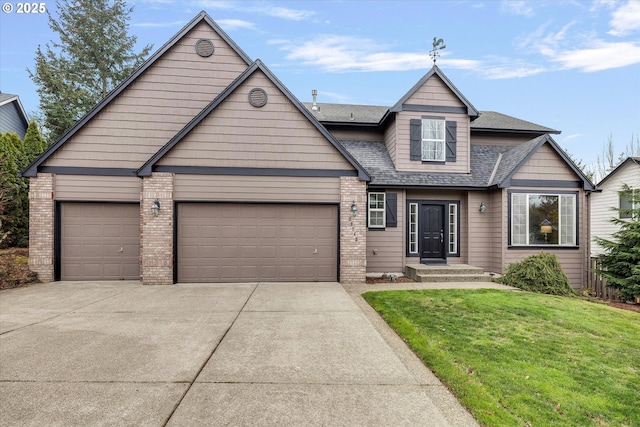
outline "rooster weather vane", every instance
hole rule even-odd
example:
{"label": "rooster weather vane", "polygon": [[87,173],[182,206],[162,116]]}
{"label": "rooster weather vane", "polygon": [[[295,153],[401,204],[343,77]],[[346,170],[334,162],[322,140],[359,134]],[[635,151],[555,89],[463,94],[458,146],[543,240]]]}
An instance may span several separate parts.
{"label": "rooster weather vane", "polygon": [[440,55],[439,51],[446,48],[446,45],[444,45],[444,41],[442,38],[438,39],[435,36],[433,39],[433,48],[429,53],[433,61],[434,65],[436,64],[437,57],[441,56]]}

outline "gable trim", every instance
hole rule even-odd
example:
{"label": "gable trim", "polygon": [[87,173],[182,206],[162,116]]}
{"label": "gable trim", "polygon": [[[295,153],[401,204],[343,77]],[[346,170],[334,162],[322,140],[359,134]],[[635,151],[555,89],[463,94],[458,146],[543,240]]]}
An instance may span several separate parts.
{"label": "gable trim", "polygon": [[453,84],[435,64],[430,71],[417,82],[394,106],[390,108],[389,112],[398,112],[402,111],[407,100],[423,86],[433,75],[437,75],[445,84],[466,107],[464,113],[465,113],[474,118],[479,116],[479,112]]}
{"label": "gable trim", "polygon": [[40,173],[48,173],[64,175],[82,175],[105,176],[124,176],[137,177],[137,169],[117,168],[84,167],[51,166],[45,166],[40,168]]}
{"label": "gable trim", "polygon": [[314,126],[343,156],[356,170],[360,180],[366,181],[370,181],[371,177],[366,171],[352,156],[337,139],[326,130],[318,121],[288,90],[262,62],[258,58],[251,66],[241,74],[226,88],[206,107],[197,115],[164,146],[149,159],[138,171],[138,176],[150,176],[156,167],[156,163],[174,147],[201,122],[257,70],[262,71],[265,75]]}
{"label": "gable trim", "polygon": [[589,191],[595,191],[595,186],[591,182],[584,174],[557,144],[549,134],[546,134],[539,137],[539,141],[515,167],[511,171],[501,182],[497,183],[498,188],[506,188],[512,185],[512,179],[522,166],[528,162],[535,153],[537,153],[541,146],[546,143],[550,145],[553,150],[560,156],[567,166],[571,168],[574,173],[580,177],[583,189]]}
{"label": "gable trim", "polygon": [[243,167],[218,167],[196,166],[156,166],[153,171],[160,172],[166,172],[180,174],[205,175],[229,175],[272,176],[301,177],[328,177],[357,176],[359,172],[350,170],[318,169],[271,168]]}
{"label": "gable trim", "polygon": [[20,176],[27,177],[34,177],[37,175],[39,166],[46,160],[77,132],[141,75],[188,33],[201,22],[205,21],[238,55],[247,65],[251,65],[251,60],[248,56],[211,18],[205,11],[202,11],[148,59],[126,79],[117,86],[104,98],[78,121],[57,141],[51,145],[22,172]]}

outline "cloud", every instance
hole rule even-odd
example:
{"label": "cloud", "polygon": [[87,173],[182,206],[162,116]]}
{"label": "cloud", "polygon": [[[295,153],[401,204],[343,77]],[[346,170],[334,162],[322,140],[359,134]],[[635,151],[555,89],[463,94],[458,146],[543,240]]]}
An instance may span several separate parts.
{"label": "cloud", "polygon": [[527,1],[521,0],[503,0],[500,5],[500,9],[505,12],[511,14],[529,17],[533,16],[534,14],[533,8],[531,7]]}
{"label": "cloud", "polygon": [[560,63],[566,69],[579,69],[586,72],[593,72],[622,67],[640,63],[640,45],[632,42],[621,42],[611,43],[600,41],[594,41],[592,47],[580,49],[568,50],[557,52],[554,56],[550,56],[552,61]]}
{"label": "cloud", "polygon": [[164,22],[144,22],[132,24],[132,26],[136,27],[149,28],[162,28],[181,27],[185,25],[188,21],[184,20],[178,20],[180,21]]}
{"label": "cloud", "polygon": [[228,30],[242,28],[244,29],[257,30],[255,24],[247,21],[236,19],[221,19],[216,21],[225,31]]}
{"label": "cloud", "polygon": [[327,72],[358,72],[381,71],[398,71],[428,68],[431,60],[426,52],[420,53],[383,51],[384,46],[370,39],[349,36],[327,35],[320,35],[311,40],[304,42],[294,42],[282,40],[272,40],[270,44],[281,44],[280,50],[286,51],[286,59],[318,67]]}
{"label": "cloud", "polygon": [[250,13],[256,13],[283,19],[293,21],[301,21],[306,20],[316,15],[316,11],[301,9],[296,9],[273,5],[268,2],[249,3],[243,2],[226,1],[203,0],[191,2],[206,9],[229,10]]}
{"label": "cloud", "polygon": [[637,31],[640,30],[640,1],[629,1],[617,9],[612,13],[612,17],[610,24],[612,29],[607,33],[614,36],[624,36]]}

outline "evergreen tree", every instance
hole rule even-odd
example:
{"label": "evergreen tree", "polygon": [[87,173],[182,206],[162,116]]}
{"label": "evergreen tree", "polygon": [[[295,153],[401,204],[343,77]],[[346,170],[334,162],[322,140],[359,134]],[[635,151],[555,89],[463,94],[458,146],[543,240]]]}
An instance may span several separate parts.
{"label": "evergreen tree", "polygon": [[56,2],[58,19],[49,14],[49,27],[59,35],[59,42],[46,43],[44,51],[39,45],[36,52],[34,71],[28,70],[30,76],[37,86],[40,97],[40,105],[44,118],[44,125],[51,143],[57,139],[142,63],[153,46],[147,44],[139,54],[133,51],[137,38],[128,34],[130,14],[134,9],[127,7],[125,0],[64,0]]}
{"label": "evergreen tree", "polygon": [[640,189],[633,190],[625,184],[621,193],[627,195],[632,202],[630,209],[615,208],[614,210],[621,213],[631,215],[631,219],[621,219],[614,217],[610,221],[620,227],[611,240],[596,237],[595,241],[606,251],[599,257],[600,263],[600,268],[594,271],[607,280],[607,285],[619,290],[620,297],[625,300],[632,300],[640,295]]}
{"label": "evergreen tree", "polygon": [[0,135],[0,247],[28,247],[29,205],[28,193],[29,189],[29,182],[27,178],[23,178],[18,175],[32,161],[44,151],[46,144],[39,132],[36,122],[32,121],[28,126],[24,141],[15,133],[7,133]]}

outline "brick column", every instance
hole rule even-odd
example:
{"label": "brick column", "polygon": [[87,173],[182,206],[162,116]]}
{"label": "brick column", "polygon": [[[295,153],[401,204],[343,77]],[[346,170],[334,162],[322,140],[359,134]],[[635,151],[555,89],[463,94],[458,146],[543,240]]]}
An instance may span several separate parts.
{"label": "brick column", "polygon": [[[173,284],[173,236],[174,212],[173,189],[173,173],[153,173],[151,177],[143,177],[143,186],[141,197],[141,279],[144,285],[160,285]],[[151,206],[156,199],[160,202],[160,210],[157,217],[152,214]]]}
{"label": "brick column", "polygon": [[[345,283],[364,283],[366,279],[366,183],[355,177],[340,177],[341,198],[340,209],[340,282]],[[354,200],[358,209],[357,217],[352,216],[351,207]]]}
{"label": "brick column", "polygon": [[54,174],[39,174],[35,177],[30,177],[29,202],[29,268],[38,274],[39,280],[43,282],[50,282],[54,280]]}

